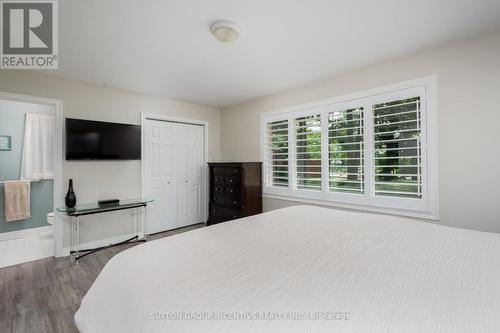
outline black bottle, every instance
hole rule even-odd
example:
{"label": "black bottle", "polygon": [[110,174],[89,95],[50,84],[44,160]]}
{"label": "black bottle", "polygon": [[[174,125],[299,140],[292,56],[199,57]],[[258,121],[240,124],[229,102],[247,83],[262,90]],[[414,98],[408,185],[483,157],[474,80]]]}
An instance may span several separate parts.
{"label": "black bottle", "polygon": [[73,187],[73,180],[71,179],[69,179],[69,187],[67,193],[65,197],[65,203],[67,208],[74,208],[76,204],[76,196]]}

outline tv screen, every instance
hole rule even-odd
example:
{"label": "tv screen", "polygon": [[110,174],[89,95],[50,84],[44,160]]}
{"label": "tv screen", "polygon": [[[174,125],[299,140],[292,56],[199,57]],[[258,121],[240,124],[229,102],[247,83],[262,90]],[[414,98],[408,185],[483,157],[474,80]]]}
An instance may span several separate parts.
{"label": "tv screen", "polygon": [[75,119],[66,118],[66,160],[137,160],[141,158],[141,127],[138,125],[134,125],[104,122]]}

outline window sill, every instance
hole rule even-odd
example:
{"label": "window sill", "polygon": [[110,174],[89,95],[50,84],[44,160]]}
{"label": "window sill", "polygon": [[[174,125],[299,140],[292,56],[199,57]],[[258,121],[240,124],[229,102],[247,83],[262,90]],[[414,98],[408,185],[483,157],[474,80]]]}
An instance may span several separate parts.
{"label": "window sill", "polygon": [[401,216],[437,221],[439,221],[439,217],[437,213],[407,210],[400,210],[388,207],[370,206],[351,204],[343,202],[312,199],[305,198],[287,195],[280,195],[267,193],[263,193],[263,198],[297,202],[321,206],[326,206],[368,212],[378,213]]}

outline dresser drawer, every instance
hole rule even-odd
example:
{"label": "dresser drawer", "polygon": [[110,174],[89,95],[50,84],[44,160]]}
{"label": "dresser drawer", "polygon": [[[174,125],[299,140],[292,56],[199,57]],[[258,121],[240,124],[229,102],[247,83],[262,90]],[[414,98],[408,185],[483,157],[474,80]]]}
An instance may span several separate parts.
{"label": "dresser drawer", "polygon": [[236,197],[231,197],[224,195],[214,195],[211,201],[215,204],[233,208],[236,209],[241,209],[241,199]]}
{"label": "dresser drawer", "polygon": [[241,187],[235,186],[225,186],[225,194],[229,196],[238,197],[242,196],[241,195],[242,190]]}
{"label": "dresser drawer", "polygon": [[224,220],[228,220],[240,218],[242,217],[242,212],[234,209],[228,208],[214,204],[210,204],[210,217],[212,218]]}
{"label": "dresser drawer", "polygon": [[210,218],[207,225],[214,225],[220,223],[228,221],[226,220],[213,217],[210,217]]}
{"label": "dresser drawer", "polygon": [[214,167],[213,170],[214,175],[227,176],[237,176],[239,177],[242,173],[242,169],[239,167]]}
{"label": "dresser drawer", "polygon": [[214,175],[213,180],[214,180],[214,184],[224,184],[225,182],[225,177],[223,176],[218,175]]}
{"label": "dresser drawer", "polygon": [[213,188],[214,194],[224,194],[226,191],[226,186],[223,184],[216,183]]}
{"label": "dresser drawer", "polygon": [[226,176],[225,179],[225,184],[228,185],[239,185],[241,182],[241,178],[238,176]]}

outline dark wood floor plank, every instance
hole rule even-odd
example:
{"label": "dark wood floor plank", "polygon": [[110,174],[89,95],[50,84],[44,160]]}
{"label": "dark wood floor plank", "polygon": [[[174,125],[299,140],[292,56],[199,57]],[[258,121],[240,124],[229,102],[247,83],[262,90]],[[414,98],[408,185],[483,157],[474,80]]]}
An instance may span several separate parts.
{"label": "dark wood floor plank", "polygon": [[[73,318],[79,306],[82,299],[97,277],[106,263],[115,255],[135,245],[125,245],[104,250],[88,256],[81,259],[77,266],[68,258],[47,258],[23,264],[0,269],[0,332],[31,333],[77,333]],[[162,238],[203,227],[205,224],[198,224],[193,226],[157,234],[150,236],[149,240]]]}

